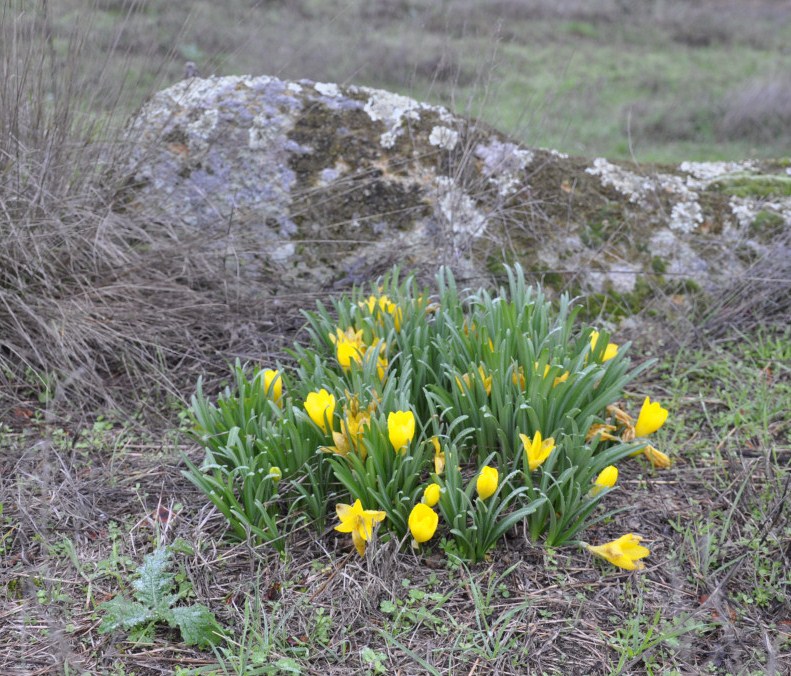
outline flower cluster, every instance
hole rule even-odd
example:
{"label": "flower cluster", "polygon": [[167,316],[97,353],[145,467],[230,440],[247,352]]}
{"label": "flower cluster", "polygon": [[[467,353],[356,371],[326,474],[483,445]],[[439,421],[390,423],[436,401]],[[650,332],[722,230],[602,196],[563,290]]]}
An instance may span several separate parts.
{"label": "flower cluster", "polygon": [[[454,540],[460,554],[473,561],[482,559],[499,540],[521,523],[530,539],[557,546],[572,542],[610,492],[617,489],[619,462],[634,454],[644,454],[657,467],[667,466],[670,459],[644,440],[663,426],[669,411],[647,397],[636,419],[615,405],[638,370],[629,368],[628,347],[613,344],[605,332],[576,326],[566,297],[555,310],[539,290],[528,287],[518,266],[509,271],[509,286],[495,298],[483,291],[458,293],[452,275],[443,269],[437,278],[439,292],[433,299],[411,279],[399,284],[396,271],[368,293],[357,291],[307,314],[309,342],[293,346],[294,369],[258,368],[251,378],[238,364],[236,384],[212,404],[199,388],[191,407],[196,437],[208,450],[203,468],[191,465],[187,476],[205,492],[240,537],[255,536],[282,549],[291,529],[303,521],[324,529],[329,507],[335,505],[336,531],[351,536],[351,545],[362,557],[377,533],[417,548],[428,546],[438,533]],[[648,551],[638,535],[630,534],[600,546],[583,545],[592,553],[628,570],[640,569]]]}

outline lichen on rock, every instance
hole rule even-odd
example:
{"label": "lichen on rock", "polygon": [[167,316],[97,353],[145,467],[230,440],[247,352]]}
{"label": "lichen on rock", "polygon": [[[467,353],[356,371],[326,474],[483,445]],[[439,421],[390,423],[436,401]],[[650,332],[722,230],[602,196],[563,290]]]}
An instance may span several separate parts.
{"label": "lichen on rock", "polygon": [[361,281],[400,261],[410,267],[433,269],[441,262],[462,266],[469,274],[486,274],[492,253],[506,251],[539,277],[581,291],[645,295],[641,278],[677,280],[676,287],[711,289],[749,265],[736,251],[761,251],[780,227],[791,228],[791,197],[783,192],[790,180],[783,167],[762,163],[683,163],[679,166],[641,167],[599,159],[570,158],[556,151],[526,148],[504,134],[429,104],[395,93],[362,87],[308,81],[288,82],[266,75],[187,79],[155,95],[129,123],[133,151],[124,170],[130,179],[120,204],[159,220],[175,220],[196,229],[249,288],[279,286],[286,288],[322,288],[342,280]]}

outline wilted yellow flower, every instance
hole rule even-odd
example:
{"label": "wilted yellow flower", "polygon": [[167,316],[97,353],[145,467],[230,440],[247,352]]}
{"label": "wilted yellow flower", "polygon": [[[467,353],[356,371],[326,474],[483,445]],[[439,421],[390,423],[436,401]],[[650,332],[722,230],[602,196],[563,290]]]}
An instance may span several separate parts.
{"label": "wilted yellow flower", "polygon": [[390,300],[386,294],[378,297],[371,295],[366,301],[358,303],[362,307],[366,307],[372,316],[381,316],[382,313],[390,314],[393,318],[396,331],[400,330],[401,323],[403,314],[401,309],[397,304]]}
{"label": "wilted yellow flower", "polygon": [[325,389],[322,389],[317,392],[312,392],[308,394],[304,403],[305,410],[316,425],[326,432],[328,431],[327,426],[327,421],[329,421],[331,427],[336,402],[334,396]]}
{"label": "wilted yellow flower", "polygon": [[[478,372],[484,387],[484,389],[487,395],[491,395],[492,385],[492,375],[487,375],[483,365],[478,365]],[[456,383],[458,388],[464,393],[464,389],[462,382],[466,385],[466,389],[469,390],[473,388],[473,378],[472,374],[466,373],[460,377],[456,377]]]}
{"label": "wilted yellow flower", "polygon": [[665,469],[671,466],[671,460],[669,456],[650,445],[648,445],[642,450],[645,456],[656,469]]}
{"label": "wilted yellow flower", "polygon": [[610,542],[597,546],[585,545],[586,549],[596,555],[605,559],[614,565],[627,570],[639,570],[644,568],[644,564],[638,560],[644,558],[650,554],[650,550],[640,544],[642,537],[630,533]]}
{"label": "wilted yellow flower", "polygon": [[387,421],[389,439],[395,450],[399,451],[407,446],[411,441],[415,433],[415,419],[412,411],[399,411],[389,413]]}
{"label": "wilted yellow flower", "polygon": [[[618,348],[617,344],[609,343],[606,348],[602,357],[602,362],[605,362],[617,356]],[[592,350],[596,350],[599,339],[599,332],[595,330],[591,332],[590,341]]]}
{"label": "wilted yellow flower", "polygon": [[597,435],[603,440],[610,441],[619,441],[620,439],[612,434],[612,432],[616,431],[616,426],[607,424],[593,424],[586,435],[586,442],[592,441]]}
{"label": "wilted yellow flower", "polygon": [[[565,371],[562,375],[555,377],[553,381],[553,388],[560,384],[566,381],[570,375],[568,371]],[[549,374],[552,367],[548,364],[544,368],[543,376],[544,380]],[[534,361],[534,367],[537,371],[539,368],[539,363]]]}
{"label": "wilted yellow flower", "polygon": [[482,468],[476,482],[476,490],[479,496],[482,500],[486,500],[494,494],[497,489],[499,481],[499,473],[497,469],[487,465]]}
{"label": "wilted yellow flower", "polygon": [[554,438],[550,437],[543,441],[540,431],[536,431],[532,440],[525,434],[518,434],[522,442],[527,456],[529,471],[534,471],[545,462],[555,447]]}
{"label": "wilted yellow flower", "polygon": [[341,432],[332,432],[334,446],[319,447],[323,452],[334,453],[345,457],[349,452],[355,451],[364,462],[367,456],[365,445],[361,443],[364,430],[370,423],[370,418],[378,405],[375,397],[365,410],[360,407],[358,395],[352,395],[346,391],[347,404],[344,408],[340,426]]}
{"label": "wilted yellow flower", "polygon": [[436,475],[441,475],[444,471],[446,459],[445,452],[441,450],[440,442],[438,436],[434,436],[430,439],[435,451],[434,460],[434,466]]}
{"label": "wilted yellow flower", "polygon": [[663,408],[660,403],[656,402],[651,403],[649,397],[645,397],[641,410],[634,428],[635,435],[638,437],[644,437],[649,435],[658,430],[665,422],[668,416],[668,410]]}
{"label": "wilted yellow flower", "polygon": [[270,369],[263,370],[263,381],[264,391],[267,396],[271,396],[273,400],[277,405],[282,407],[282,378],[280,373],[278,370]]}
{"label": "wilted yellow flower", "polygon": [[608,415],[614,417],[618,423],[627,427],[633,427],[634,423],[634,419],[627,413],[615,405],[608,405],[606,408]]}
{"label": "wilted yellow flower", "polygon": [[425,504],[429,507],[434,507],[439,501],[441,493],[441,490],[439,485],[435,483],[431,483],[424,489],[422,501]]}
{"label": "wilted yellow flower", "polygon": [[437,513],[426,504],[418,503],[413,507],[408,518],[408,525],[411,533],[414,539],[417,543],[422,543],[431,539],[435,533],[437,528],[439,519]]}
{"label": "wilted yellow flower", "polygon": [[524,390],[526,387],[526,381],[524,373],[524,370],[522,366],[519,366],[513,370],[512,375],[512,383],[521,390]]}
{"label": "wilted yellow flower", "polygon": [[606,467],[600,472],[595,481],[595,484],[590,493],[595,496],[605,488],[611,488],[616,484],[618,477],[618,470],[615,466],[611,465]]}
{"label": "wilted yellow flower", "polygon": [[333,446],[320,446],[319,448],[322,452],[335,454],[345,457],[355,448],[352,444],[351,440],[345,433],[341,432],[332,431],[332,436],[334,444]]}
{"label": "wilted yellow flower", "polygon": [[336,504],[336,513],[341,524],[336,526],[335,530],[342,533],[351,533],[354,545],[360,555],[364,555],[367,541],[372,537],[374,523],[383,521],[387,515],[384,511],[364,510],[359,498],[353,505],[341,504]]}

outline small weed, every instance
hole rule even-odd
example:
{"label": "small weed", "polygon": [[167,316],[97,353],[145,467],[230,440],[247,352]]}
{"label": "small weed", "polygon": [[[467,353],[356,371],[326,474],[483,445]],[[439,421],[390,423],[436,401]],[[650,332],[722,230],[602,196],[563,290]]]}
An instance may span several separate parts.
{"label": "small weed", "polygon": [[634,595],[634,607],[629,616],[623,619],[613,618],[621,625],[610,640],[610,645],[618,654],[619,658],[616,664],[611,664],[611,675],[616,676],[625,673],[635,673],[634,668],[639,662],[647,674],[666,673],[662,665],[653,653],[663,644],[672,648],[676,647],[678,637],[707,627],[708,625],[694,621],[689,617],[679,617],[663,622],[659,608],[651,616],[644,612],[645,594],[643,589],[639,589]]}
{"label": "small weed", "polygon": [[[168,548],[160,547],[147,557],[136,573],[136,578],[133,583],[134,601],[120,595],[98,607],[104,615],[98,631],[105,633],[122,629],[133,632],[138,641],[149,639],[156,625],[162,623],[179,630],[185,643],[203,648],[215,646],[223,639],[223,632],[211,611],[201,604],[175,605],[192,590],[183,579],[179,582],[178,575],[168,572],[170,565],[170,552]],[[179,589],[173,594],[175,584]]]}

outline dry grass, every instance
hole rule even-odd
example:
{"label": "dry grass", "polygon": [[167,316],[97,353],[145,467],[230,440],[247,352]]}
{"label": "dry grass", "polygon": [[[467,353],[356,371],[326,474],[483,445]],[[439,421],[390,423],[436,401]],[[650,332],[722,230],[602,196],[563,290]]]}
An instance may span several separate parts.
{"label": "dry grass", "polygon": [[[50,49],[54,38],[45,2],[35,14],[6,4],[2,21],[0,97],[0,370],[6,407],[18,399],[40,398],[51,411],[112,406],[113,401],[128,407],[137,392],[145,392],[148,405],[161,406],[164,394],[180,398],[200,371],[222,364],[233,353],[267,352],[261,342],[275,348],[282,325],[292,326],[287,313],[275,320],[263,318],[269,309],[264,302],[248,302],[224,267],[205,255],[207,248],[200,237],[165,219],[143,221],[125,212],[112,200],[122,178],[112,171],[126,152],[122,129],[128,110],[122,102],[127,84],[109,72],[82,70],[85,61],[96,64],[85,27],[76,28],[68,37],[65,60]],[[97,98],[85,98],[84,91],[94,91]]]}

